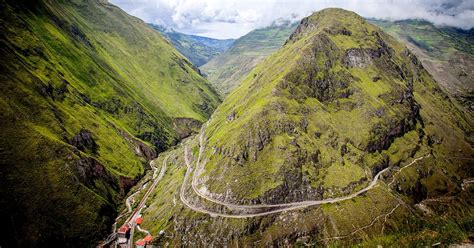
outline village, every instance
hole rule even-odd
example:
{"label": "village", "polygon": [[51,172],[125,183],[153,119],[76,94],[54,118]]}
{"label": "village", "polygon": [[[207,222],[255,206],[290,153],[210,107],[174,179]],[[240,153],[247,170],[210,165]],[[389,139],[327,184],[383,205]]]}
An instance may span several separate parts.
{"label": "village", "polygon": [[[153,237],[149,232],[141,228],[141,226],[143,219],[141,215],[137,215],[134,221],[131,222],[127,222],[123,225],[117,230],[116,247],[125,248],[132,247],[133,239],[133,229],[136,228],[140,231],[147,235],[142,239],[137,240],[135,243],[135,247],[138,248],[153,247],[152,243]],[[160,231],[159,235],[163,235],[163,231]]]}
{"label": "village", "polygon": [[[158,240],[152,236],[149,231],[141,228],[143,220],[141,212],[146,207],[145,202],[158,183],[163,177],[166,171],[168,156],[163,161],[159,175],[158,170],[155,166],[153,161],[149,162],[153,172],[151,179],[153,182],[149,188],[145,192],[143,196],[133,210],[132,207],[136,201],[135,197],[142,191],[146,189],[149,181],[143,182],[139,190],[129,196],[125,201],[126,209],[115,220],[112,233],[107,238],[107,239],[101,242],[98,247],[101,248],[108,247],[133,248],[134,235],[135,229],[145,234],[145,238],[135,241],[135,247],[140,248],[150,248],[154,247],[152,242]],[[129,216],[121,227],[116,230],[117,221],[129,214]],[[165,233],[162,229],[157,235],[161,236]]]}

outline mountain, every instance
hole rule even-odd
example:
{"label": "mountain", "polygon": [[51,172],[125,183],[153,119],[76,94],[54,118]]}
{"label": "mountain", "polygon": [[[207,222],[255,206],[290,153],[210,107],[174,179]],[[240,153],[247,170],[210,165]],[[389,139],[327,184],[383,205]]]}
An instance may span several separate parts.
{"label": "mountain", "polygon": [[[438,27],[426,21],[418,20],[389,21],[373,19],[369,19],[370,22],[380,27],[386,32],[405,43],[410,49],[421,61],[430,74],[434,76],[437,82],[441,84],[444,89],[471,114],[473,113],[472,95],[474,78],[473,71],[469,69],[474,65],[474,35],[473,30],[464,30],[451,27]],[[239,43],[239,38],[230,49],[201,67],[215,87],[225,94],[231,92],[245,77],[252,68],[260,61],[277,50],[287,37],[283,34],[276,39],[270,37],[274,33],[256,30],[240,38],[249,41],[244,43],[237,52],[232,52],[234,47]],[[292,32],[295,27],[286,25],[288,34]],[[260,50],[269,49],[269,52],[259,54]],[[253,44],[258,44],[262,47],[254,48]],[[261,34],[258,38],[251,37],[256,34]],[[238,54],[246,54],[245,58]],[[255,41],[268,41],[260,43]]]}
{"label": "mountain", "polygon": [[224,52],[231,46],[235,39],[216,39],[194,35],[183,34],[159,25],[148,24],[153,28],[161,33],[170,40],[174,47],[191,61],[195,66],[200,66],[206,63],[215,57]]}
{"label": "mountain", "polygon": [[439,27],[425,21],[419,20],[407,20],[394,22],[379,20],[371,20],[369,21],[379,26],[385,31],[395,37],[405,42],[413,53],[416,54],[430,74],[434,76],[437,82],[462,106],[472,115],[474,114],[474,72],[472,69],[474,65],[474,29],[466,30],[443,26]]}
{"label": "mountain", "polygon": [[217,56],[207,63],[200,67],[204,72],[211,83],[222,95],[226,95],[239,85],[245,76],[263,59],[280,48],[288,37],[296,27],[298,23],[280,22],[265,28],[254,30],[247,34],[236,40],[228,50]]}
{"label": "mountain", "polygon": [[167,167],[166,175],[147,200],[141,227],[153,233],[165,232],[155,244],[198,247],[203,246],[275,247],[286,246],[336,247],[363,246],[406,247],[429,246],[437,243],[445,246],[472,238],[473,209],[472,164],[474,153],[472,138],[472,120],[462,114],[410,50],[397,40],[355,13],[339,9],[325,9],[303,19],[281,48],[258,64],[238,87],[228,95],[203,128],[199,136],[188,139],[174,149],[163,154],[157,160]]}
{"label": "mountain", "polygon": [[0,212],[4,218],[0,242],[1,247],[92,247],[107,234],[117,214],[117,208],[128,191],[150,167],[148,163],[159,153],[188,136],[206,120],[220,102],[217,95],[194,66],[173,47],[165,38],[142,21],[103,0],[47,1],[30,1],[0,1],[1,78],[0,103]]}

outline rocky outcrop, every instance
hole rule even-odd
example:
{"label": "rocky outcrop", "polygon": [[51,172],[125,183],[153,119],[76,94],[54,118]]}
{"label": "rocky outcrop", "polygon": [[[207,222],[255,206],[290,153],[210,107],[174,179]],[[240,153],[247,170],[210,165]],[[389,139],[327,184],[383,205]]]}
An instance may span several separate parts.
{"label": "rocky outcrop", "polygon": [[347,67],[351,67],[349,68],[356,67],[364,67],[368,65],[372,59],[369,53],[369,50],[365,49],[352,48],[354,49],[349,49],[347,50],[343,59],[343,64]]}
{"label": "rocky outcrop", "polygon": [[332,29],[325,28],[324,31],[325,32],[329,34],[336,35],[340,35],[351,36],[353,32],[344,27],[341,28],[330,28]]}
{"label": "rocky outcrop", "polygon": [[329,70],[335,65],[339,59],[337,46],[332,42],[326,34],[321,34],[314,38],[312,46],[302,57],[294,68],[284,78],[287,82],[278,86],[282,89],[288,90],[293,98],[301,101],[309,97],[316,98],[322,102],[330,102],[340,98],[346,98],[352,93],[346,89],[357,79],[345,71],[335,71]]}
{"label": "rocky outcrop", "polygon": [[[74,167],[75,174],[79,181],[83,184],[92,189],[96,190],[99,195],[103,196],[110,202],[116,202],[117,196],[113,195],[112,192],[126,193],[137,183],[140,178],[132,178],[121,176],[118,178],[109,171],[98,161],[94,158],[90,157],[85,157],[80,154],[77,154],[80,158],[73,163]],[[97,182],[99,181],[106,186],[105,188],[97,187]]]}
{"label": "rocky outcrop", "polygon": [[82,128],[78,134],[77,134],[71,139],[70,144],[74,146],[83,152],[88,152],[93,154],[97,154],[98,148],[99,148],[94,139],[91,132],[88,130],[84,128]]}
{"label": "rocky outcrop", "polygon": [[368,152],[372,152],[384,150],[388,148],[392,143],[395,138],[403,136],[407,132],[415,129],[418,117],[418,113],[410,113],[410,115],[405,118],[398,120],[388,120],[383,123],[376,124],[371,131],[371,136],[367,145],[366,149]]}
{"label": "rocky outcrop", "polygon": [[202,124],[201,122],[192,118],[174,118],[173,121],[173,128],[177,131],[179,139],[183,139],[189,137],[189,136],[198,132],[200,127]]}
{"label": "rocky outcrop", "polygon": [[304,36],[304,34],[308,32],[316,26],[310,21],[308,17],[303,19],[302,19],[300,23],[297,27],[295,31],[293,32],[285,43],[284,45],[286,45],[288,43],[296,41],[299,37]]}
{"label": "rocky outcrop", "polygon": [[362,68],[367,66],[373,60],[379,58],[384,55],[391,55],[392,51],[384,41],[377,35],[377,40],[376,44],[379,46],[376,48],[353,48],[346,50],[345,54],[342,61],[345,66],[349,68],[358,67]]}
{"label": "rocky outcrop", "polygon": [[133,137],[128,133],[122,130],[120,132],[122,136],[135,146],[134,150],[137,155],[143,157],[148,161],[150,161],[155,158],[156,158],[157,154],[157,152],[152,148],[147,145],[143,142]]}
{"label": "rocky outcrop", "polygon": [[135,141],[134,143],[136,146],[135,150],[136,154],[143,157],[148,161],[150,161],[157,157],[157,152],[153,149],[151,148],[147,145],[140,141],[136,140],[133,141]]}
{"label": "rocky outcrop", "polygon": [[123,192],[128,192],[133,186],[137,184],[137,182],[141,179],[139,178],[132,178],[120,176],[120,182],[119,180],[120,185],[123,190]]}
{"label": "rocky outcrop", "polygon": [[[290,169],[283,167],[281,173],[284,177],[284,182],[277,187],[263,194],[256,202],[264,202],[267,204],[274,204],[290,202],[295,202],[305,200],[317,200],[322,199],[325,192],[325,189],[320,185],[316,187],[311,186],[311,182],[306,177],[303,172],[302,167],[303,163],[305,163],[314,156],[305,154],[294,161],[288,161],[289,164],[294,164],[294,167]],[[321,166],[319,163],[314,166]]]}

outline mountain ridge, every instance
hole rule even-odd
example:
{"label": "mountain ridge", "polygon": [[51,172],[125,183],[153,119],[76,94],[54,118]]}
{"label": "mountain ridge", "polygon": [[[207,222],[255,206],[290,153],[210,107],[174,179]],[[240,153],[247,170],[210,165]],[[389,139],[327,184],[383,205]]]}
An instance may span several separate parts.
{"label": "mountain ridge", "polygon": [[171,30],[159,25],[153,24],[149,24],[152,28],[158,31],[168,38],[176,48],[179,51],[191,61],[195,65],[198,67],[206,63],[213,58],[224,52],[231,46],[235,39],[217,39],[195,35],[191,35],[178,32],[172,29]]}
{"label": "mountain ridge", "polygon": [[92,0],[74,1],[1,1],[0,33],[2,62],[0,66],[2,81],[0,107],[1,203],[1,215],[8,216],[0,245],[16,247],[56,246],[58,242],[68,246],[92,246],[107,233],[117,214],[119,203],[130,189],[150,167],[149,162],[162,152],[197,130],[219,104],[220,99],[195,67],[169,44],[167,40],[139,19],[104,1]]}

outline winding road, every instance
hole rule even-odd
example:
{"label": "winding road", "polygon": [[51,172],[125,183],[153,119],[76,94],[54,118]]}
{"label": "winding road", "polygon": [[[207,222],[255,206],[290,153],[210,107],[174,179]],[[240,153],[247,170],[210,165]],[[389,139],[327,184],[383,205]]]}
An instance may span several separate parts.
{"label": "winding road", "polygon": [[[274,208],[279,208],[272,210],[264,211],[260,213],[238,214],[228,214],[216,212],[191,204],[185,197],[186,186],[189,176],[193,169],[189,160],[189,151],[186,145],[184,157],[187,169],[180,192],[180,199],[187,207],[197,212],[208,214],[212,216],[217,216],[229,218],[248,218],[262,216],[299,209],[306,208],[312,206],[324,204],[334,203],[351,199],[360,195],[375,187],[381,175],[392,168],[389,167],[385,168],[376,174],[374,178],[368,186],[356,192],[349,195],[335,198],[330,198],[322,200],[312,200],[288,203],[276,204],[239,205],[229,203],[212,198],[204,194],[198,190],[195,181],[196,175],[199,173],[194,172],[191,184],[193,191],[202,198],[211,202],[233,209],[251,209]],[[199,154],[196,163],[196,168],[198,168],[201,160],[201,156],[204,152],[203,137],[203,132],[201,132],[199,139],[200,145]],[[400,170],[412,165],[418,161],[431,156],[427,155],[415,159],[410,163],[401,168]]]}

